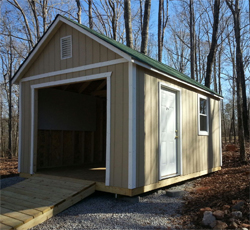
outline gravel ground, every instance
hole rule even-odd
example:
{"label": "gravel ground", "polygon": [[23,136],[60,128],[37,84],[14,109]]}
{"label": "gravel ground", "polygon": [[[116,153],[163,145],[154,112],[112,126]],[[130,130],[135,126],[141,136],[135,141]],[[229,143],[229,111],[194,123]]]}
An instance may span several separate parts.
{"label": "gravel ground", "polygon": [[[138,202],[134,202],[134,199],[129,200],[125,200],[121,198],[115,199],[114,194],[112,194],[97,192],[80,202],[55,216],[39,225],[32,228],[34,230],[67,229],[177,229],[182,228],[180,219],[180,208],[182,207],[183,201],[181,197],[174,198],[166,196],[166,190],[158,190],[156,191],[147,193],[139,196]],[[7,187],[24,179],[17,177],[2,179],[1,182],[1,187]],[[185,190],[193,186],[193,181],[176,186],[172,186],[169,190]]]}
{"label": "gravel ground", "polygon": [[0,189],[3,189],[4,188],[12,185],[22,181],[25,180],[25,179],[18,176],[14,176],[16,177],[11,177],[5,178],[0,180]]}

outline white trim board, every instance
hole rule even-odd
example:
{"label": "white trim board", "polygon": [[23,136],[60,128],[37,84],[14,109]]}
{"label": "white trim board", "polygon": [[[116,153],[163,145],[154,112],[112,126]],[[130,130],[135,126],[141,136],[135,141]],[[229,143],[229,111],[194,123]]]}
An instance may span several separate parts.
{"label": "white trim board", "polygon": [[136,188],[136,66],[130,62],[129,63],[129,86],[128,84],[129,90],[129,130],[128,134],[129,144],[128,167],[128,188],[131,189]]}
{"label": "white trim board", "polygon": [[193,85],[181,80],[171,76],[165,73],[153,68],[150,66],[141,62],[136,60],[132,60],[132,62],[136,64],[152,71],[160,74],[164,76],[177,82],[179,82],[183,84],[188,86],[197,90],[213,96],[220,99],[224,99],[221,97],[219,97],[219,96],[207,91]]}
{"label": "white trim board", "polygon": [[[198,135],[203,136],[208,136],[209,134],[209,127],[211,122],[210,121],[210,102],[209,98],[203,95],[199,94],[197,94],[198,104],[197,108],[198,122]],[[203,99],[207,101],[207,112],[206,117],[207,131],[201,131],[200,128],[200,99]]]}
{"label": "white trim board", "polygon": [[75,83],[85,81],[90,81],[90,80],[106,78],[111,76],[112,72],[107,72],[105,73],[96,74],[85,76],[79,77],[67,79],[55,81],[53,82],[48,82],[32,85],[31,84],[31,88],[37,89],[35,88],[42,88],[57,85],[62,85],[70,83]]}
{"label": "white trim board", "polygon": [[[159,166],[158,170],[159,176],[159,180],[161,180],[172,177],[178,176],[183,174],[182,155],[182,95],[181,88],[176,87],[166,83],[160,82],[159,81],[158,92],[158,120],[159,118],[158,127],[158,136],[159,136],[158,140],[159,152],[159,160],[158,158]],[[169,176],[162,178],[160,176],[160,152],[161,148],[160,127],[161,113],[160,108],[161,110],[161,89],[164,88],[171,91],[176,93],[176,122],[178,133],[177,150],[177,166],[178,170],[177,174]]]}
{"label": "white trim board", "polygon": [[219,140],[220,144],[219,142],[220,150],[220,165],[221,167],[223,163],[222,158],[222,135],[221,120],[221,105],[222,101],[219,101]]}
{"label": "white trim board", "polygon": [[35,80],[43,78],[47,78],[53,76],[55,76],[63,74],[72,73],[97,68],[113,65],[122,63],[127,62],[127,60],[123,58],[119,58],[121,59],[110,60],[112,61],[101,62],[93,64],[86,65],[73,68],[71,68],[63,70],[55,71],[42,74],[36,75],[21,79],[21,82],[23,82]]}
{"label": "white trim board", "polygon": [[21,138],[22,128],[22,84],[23,83],[19,82],[19,123],[18,128],[19,128],[18,132],[19,136],[18,145],[18,173],[22,172],[21,171],[21,157],[22,151],[21,152],[22,144],[21,146],[22,141],[21,140],[22,136]]}
{"label": "white trim board", "polygon": [[34,174],[34,167],[33,169],[34,163],[34,147],[35,119],[35,102],[36,90],[42,88],[58,85],[62,85],[74,82],[80,82],[106,78],[107,82],[107,119],[106,140],[106,174],[105,185],[108,186],[110,185],[110,136],[111,114],[111,80],[110,80],[112,72],[107,72],[105,73],[97,74],[80,77],[71,79],[60,80],[51,82],[44,83],[32,85],[30,86],[31,88],[31,139],[30,160],[30,174]]}

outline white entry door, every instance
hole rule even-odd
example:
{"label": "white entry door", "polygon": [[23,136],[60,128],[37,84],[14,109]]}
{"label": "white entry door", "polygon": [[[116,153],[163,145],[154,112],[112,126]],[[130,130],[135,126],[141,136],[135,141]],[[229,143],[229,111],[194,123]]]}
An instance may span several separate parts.
{"label": "white entry door", "polygon": [[160,157],[159,161],[160,171],[159,169],[160,175],[160,180],[170,176],[178,174],[177,159],[177,138],[176,111],[176,99],[177,97],[175,92],[167,90],[168,89],[161,88],[160,95],[160,125],[159,129],[160,139],[160,152],[159,157]]}

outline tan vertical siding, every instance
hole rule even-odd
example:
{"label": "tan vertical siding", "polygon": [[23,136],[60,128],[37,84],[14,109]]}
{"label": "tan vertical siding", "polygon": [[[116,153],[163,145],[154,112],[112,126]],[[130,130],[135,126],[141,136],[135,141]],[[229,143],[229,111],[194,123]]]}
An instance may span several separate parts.
{"label": "tan vertical siding", "polygon": [[[128,130],[129,122],[129,91],[128,84],[129,86],[128,79],[129,79],[128,76],[129,73],[128,68],[128,64],[122,64],[123,66],[123,109],[122,107],[123,115],[123,122],[122,120],[123,128],[122,126],[123,134],[123,147],[122,151],[123,155],[123,163],[122,168],[123,166],[123,172],[122,176],[123,180],[122,187],[127,188],[128,186],[128,173],[129,175],[128,168],[128,162],[129,142],[129,128]],[[119,64],[115,67],[118,68]]]}
{"label": "tan vertical siding", "polygon": [[[182,100],[182,136],[179,137],[182,138],[182,169],[183,175],[190,174],[208,169],[214,168],[219,166],[220,159],[219,150],[219,100],[212,99],[211,97],[210,132],[209,136],[198,136],[198,92],[180,83],[177,83],[172,80],[166,81],[166,79],[160,75],[149,71],[141,67],[137,67],[137,139],[137,186],[141,186],[159,182],[158,181],[158,111],[158,83],[161,82],[175,86],[181,90]],[[142,115],[142,106],[141,106],[144,100],[144,121],[141,119]],[[144,154],[141,146],[144,141],[145,147]],[[144,84],[144,93],[140,90]],[[146,138],[142,138],[144,133]]]}
{"label": "tan vertical siding", "polygon": [[[45,49],[42,49],[38,52],[37,57],[31,62],[35,61],[30,66],[28,72],[25,73],[23,77],[27,77],[50,72],[91,64],[117,59],[121,57],[102,45],[93,40],[87,36],[65,24],[62,24],[57,33],[55,33],[47,43]],[[60,42],[60,38],[68,35],[72,35],[72,58],[61,60]],[[76,73],[73,74],[76,76]]]}
{"label": "tan vertical siding", "polygon": [[187,170],[186,168],[187,162],[187,155],[183,153],[187,152],[187,146],[184,144],[188,142],[187,141],[188,134],[186,130],[188,129],[188,125],[187,120],[188,119],[184,118],[188,112],[187,108],[188,109],[187,105],[188,101],[187,96],[187,91],[184,89],[182,89],[182,137],[182,165],[183,175],[185,175]]}
{"label": "tan vertical siding", "polygon": [[136,70],[136,77],[137,75],[136,82],[137,80],[136,85],[137,86],[136,91],[137,105],[136,109],[137,115],[137,123],[136,121],[137,126],[136,131],[137,133],[136,138],[137,136],[136,143],[136,163],[137,161],[136,168],[136,183],[137,187],[139,187],[144,186],[145,176],[145,159],[144,155],[145,149],[145,144],[144,146],[145,140],[144,125],[145,111],[144,107],[145,105],[144,96],[145,98],[144,92],[145,94],[144,87],[144,76],[142,71],[141,70],[140,72],[138,67]]}
{"label": "tan vertical siding", "polygon": [[115,66],[115,71],[112,75],[111,86],[111,95],[112,99],[111,104],[111,152],[113,153],[111,157],[111,184],[120,187],[128,187],[128,64],[120,64]]}

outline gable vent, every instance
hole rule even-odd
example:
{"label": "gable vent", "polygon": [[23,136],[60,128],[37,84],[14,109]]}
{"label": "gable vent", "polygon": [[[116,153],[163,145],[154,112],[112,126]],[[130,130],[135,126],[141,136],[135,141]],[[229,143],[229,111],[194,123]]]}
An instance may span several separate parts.
{"label": "gable vent", "polygon": [[73,57],[72,56],[72,42],[71,35],[64,37],[61,38],[61,59],[65,59]]}

